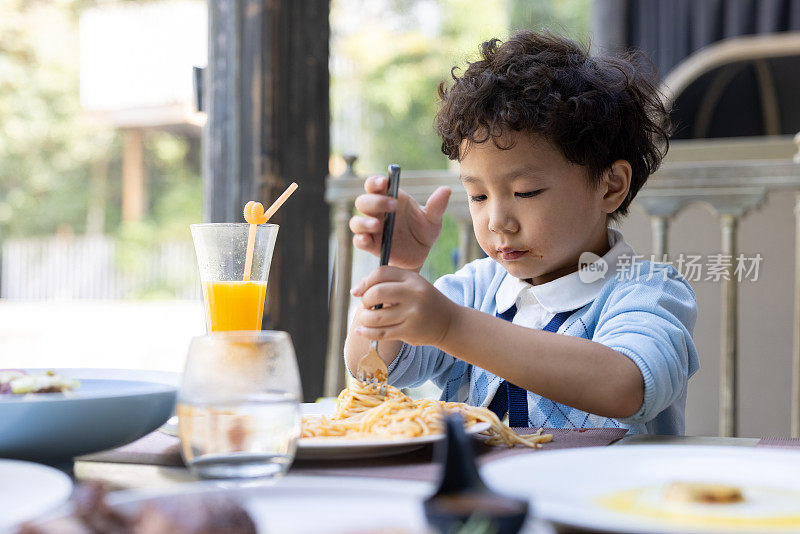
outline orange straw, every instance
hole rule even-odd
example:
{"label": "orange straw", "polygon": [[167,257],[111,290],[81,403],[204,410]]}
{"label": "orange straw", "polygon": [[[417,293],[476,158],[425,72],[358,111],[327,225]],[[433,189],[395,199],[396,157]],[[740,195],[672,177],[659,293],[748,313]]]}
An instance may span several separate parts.
{"label": "orange straw", "polygon": [[293,182],[287,188],[273,203],[264,213],[263,205],[259,202],[249,201],[244,208],[244,217],[246,222],[250,223],[246,253],[243,281],[249,281],[251,273],[255,239],[257,226],[260,224],[266,224],[268,221],[299,186]]}

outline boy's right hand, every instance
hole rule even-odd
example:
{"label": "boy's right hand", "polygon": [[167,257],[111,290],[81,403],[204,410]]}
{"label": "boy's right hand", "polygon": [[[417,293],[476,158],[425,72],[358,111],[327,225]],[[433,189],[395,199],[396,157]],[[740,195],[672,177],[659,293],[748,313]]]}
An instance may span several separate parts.
{"label": "boy's right hand", "polygon": [[371,176],[365,180],[365,193],[356,198],[355,206],[363,215],[352,216],[349,225],[354,235],[353,242],[355,246],[376,256],[380,255],[382,233],[385,213],[395,210],[396,214],[389,265],[416,271],[420,270],[433,244],[441,232],[442,220],[451,192],[448,187],[440,187],[432,193],[424,207],[417,202],[401,189],[396,200],[386,195],[389,180],[384,176]]}

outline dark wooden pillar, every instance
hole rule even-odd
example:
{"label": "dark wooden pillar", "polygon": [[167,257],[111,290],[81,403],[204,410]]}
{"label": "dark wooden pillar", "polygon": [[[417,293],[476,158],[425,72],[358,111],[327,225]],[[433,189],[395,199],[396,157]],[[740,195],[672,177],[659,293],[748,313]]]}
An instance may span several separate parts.
{"label": "dark wooden pillar", "polygon": [[257,199],[267,206],[294,180],[301,186],[271,221],[281,225],[272,266],[264,328],[289,331],[295,346],[306,400],[313,400],[322,394],[328,322],[328,260],[329,212],[323,197],[329,157],[329,0],[209,0],[209,62],[205,74],[203,100],[209,117],[204,136],[205,219],[209,221],[243,221],[242,209],[247,200]]}

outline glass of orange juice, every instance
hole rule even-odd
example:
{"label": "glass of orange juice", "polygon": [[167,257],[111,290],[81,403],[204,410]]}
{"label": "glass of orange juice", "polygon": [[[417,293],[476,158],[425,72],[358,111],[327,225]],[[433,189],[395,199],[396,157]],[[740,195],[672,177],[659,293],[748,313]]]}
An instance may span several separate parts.
{"label": "glass of orange juice", "polygon": [[205,305],[207,332],[253,330],[260,330],[261,326],[269,271],[279,226],[274,224],[256,225],[250,280],[244,280],[248,236],[251,225],[246,223],[213,223],[190,225],[198,263]]}

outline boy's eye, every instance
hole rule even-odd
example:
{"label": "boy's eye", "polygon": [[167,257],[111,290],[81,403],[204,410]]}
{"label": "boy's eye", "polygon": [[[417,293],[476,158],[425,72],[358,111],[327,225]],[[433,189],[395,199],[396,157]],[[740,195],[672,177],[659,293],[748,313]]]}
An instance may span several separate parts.
{"label": "boy's eye", "polygon": [[470,195],[469,198],[470,202],[481,202],[487,199],[486,195]]}
{"label": "boy's eye", "polygon": [[516,194],[514,195],[521,198],[530,198],[536,196],[542,192],[544,190],[534,190],[536,191],[514,193]]}

